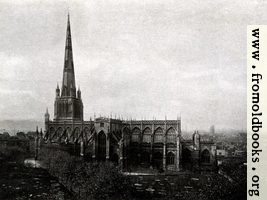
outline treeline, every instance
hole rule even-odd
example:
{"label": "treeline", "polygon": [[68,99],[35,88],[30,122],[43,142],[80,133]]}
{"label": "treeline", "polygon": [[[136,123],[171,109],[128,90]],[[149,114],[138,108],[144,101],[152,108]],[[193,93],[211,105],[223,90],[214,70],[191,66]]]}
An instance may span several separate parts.
{"label": "treeline", "polygon": [[45,167],[46,167],[50,174],[58,178],[60,183],[64,185],[70,191],[79,199],[85,200],[90,199],[130,199],[132,190],[132,185],[129,178],[123,175],[115,165],[111,163],[107,162],[102,163],[92,162],[85,162],[81,157],[72,156],[68,153],[62,150],[48,149],[43,148],[40,152],[39,157]]}

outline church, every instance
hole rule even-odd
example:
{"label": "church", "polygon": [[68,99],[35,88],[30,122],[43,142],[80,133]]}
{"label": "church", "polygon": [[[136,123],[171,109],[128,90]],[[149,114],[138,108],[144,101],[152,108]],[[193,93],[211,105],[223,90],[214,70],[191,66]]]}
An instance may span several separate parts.
{"label": "church", "polygon": [[60,148],[82,157],[87,160],[102,161],[111,161],[119,165],[123,171],[131,170],[134,167],[140,167],[158,169],[165,171],[204,170],[213,171],[216,167],[216,145],[211,141],[202,140],[200,135],[196,130],[190,139],[185,139],[182,134],[181,127],[181,119],[167,120],[158,120],[154,119],[150,120],[125,120],[108,117],[99,117],[86,121],[83,117],[83,103],[81,90],[76,88],[72,48],[72,43],[70,21],[68,14],[64,64],[62,85],[60,89],[58,84],[55,91],[54,114],[53,120],[47,110],[45,114],[45,130],[44,134],[41,138],[42,142],[42,147],[53,147]]}

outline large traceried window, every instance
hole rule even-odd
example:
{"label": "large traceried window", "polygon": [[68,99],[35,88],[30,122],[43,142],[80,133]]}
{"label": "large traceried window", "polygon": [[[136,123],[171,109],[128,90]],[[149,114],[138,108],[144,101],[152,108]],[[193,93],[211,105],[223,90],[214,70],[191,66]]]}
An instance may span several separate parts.
{"label": "large traceried window", "polygon": [[132,132],[132,140],[131,138],[132,142],[136,142],[139,143],[140,139],[141,132],[139,128],[134,128]]}
{"label": "large traceried window", "polygon": [[162,128],[157,128],[154,135],[154,143],[163,143],[164,141],[164,136]]}
{"label": "large traceried window", "polygon": [[147,129],[146,127],[143,133],[143,143],[151,143],[151,137],[152,133],[151,129],[147,127]]}
{"label": "large traceried window", "polygon": [[98,142],[98,160],[105,160],[106,158],[106,136],[104,132],[102,131],[98,134],[97,138]]}
{"label": "large traceried window", "polygon": [[166,164],[169,165],[173,165],[174,164],[175,154],[171,152],[168,152],[166,158]]}
{"label": "large traceried window", "polygon": [[176,132],[174,128],[170,128],[169,130],[168,128],[167,135],[167,143],[174,143],[175,145],[176,141]]}

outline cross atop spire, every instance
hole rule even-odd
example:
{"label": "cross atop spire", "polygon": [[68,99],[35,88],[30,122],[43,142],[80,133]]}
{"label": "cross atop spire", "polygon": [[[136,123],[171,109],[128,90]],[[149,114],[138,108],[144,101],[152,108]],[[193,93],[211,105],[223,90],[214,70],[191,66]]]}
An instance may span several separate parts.
{"label": "cross atop spire", "polygon": [[[72,45],[71,35],[70,20],[69,14],[68,12],[67,28],[66,35],[65,54],[64,64],[63,75],[62,88],[61,92],[61,96],[71,96],[71,94],[75,96],[76,92],[75,81],[75,77],[73,60]],[[70,91],[73,90],[72,92]]]}

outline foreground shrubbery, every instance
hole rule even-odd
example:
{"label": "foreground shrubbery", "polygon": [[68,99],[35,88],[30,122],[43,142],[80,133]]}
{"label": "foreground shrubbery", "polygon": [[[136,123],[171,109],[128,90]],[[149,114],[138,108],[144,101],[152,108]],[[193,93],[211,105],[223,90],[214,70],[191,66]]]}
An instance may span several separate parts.
{"label": "foreground shrubbery", "polygon": [[80,158],[73,156],[71,156],[66,152],[59,150],[54,150],[44,149],[41,151],[40,158],[44,164],[47,168],[50,174],[54,176],[58,177],[59,181],[64,185],[71,191],[77,194],[78,199],[125,199],[129,198],[131,191],[131,184],[129,179],[121,174],[117,167],[110,163],[89,163],[85,162]]}
{"label": "foreground shrubbery", "polygon": [[[152,195],[145,191],[141,194],[137,192],[131,193],[133,184],[130,182],[129,178],[122,175],[116,166],[110,163],[87,163],[78,157],[72,156],[63,151],[57,150],[50,150],[46,149],[41,151],[41,157],[45,165],[50,173],[58,178],[61,183],[74,193],[77,199],[152,199],[168,199],[191,200],[201,199],[204,200],[226,200],[245,199],[246,195],[246,168],[239,164],[228,166],[229,165],[223,166],[223,171],[234,180],[229,182],[228,178],[218,174],[213,174],[199,175],[205,177],[205,181],[198,185],[191,185],[190,176],[184,185],[179,184],[180,176],[173,177],[171,181],[175,184],[171,185],[170,182],[163,182],[167,194],[159,196]],[[151,180],[146,180],[154,187],[152,184],[157,177],[151,177]],[[184,186],[192,186],[192,189],[185,189]]]}
{"label": "foreground shrubbery", "polygon": [[19,147],[15,146],[11,146],[11,147],[0,148],[0,156],[3,162],[9,161],[12,162],[16,162],[20,164],[24,162],[24,160],[28,155],[28,153],[23,149]]}

